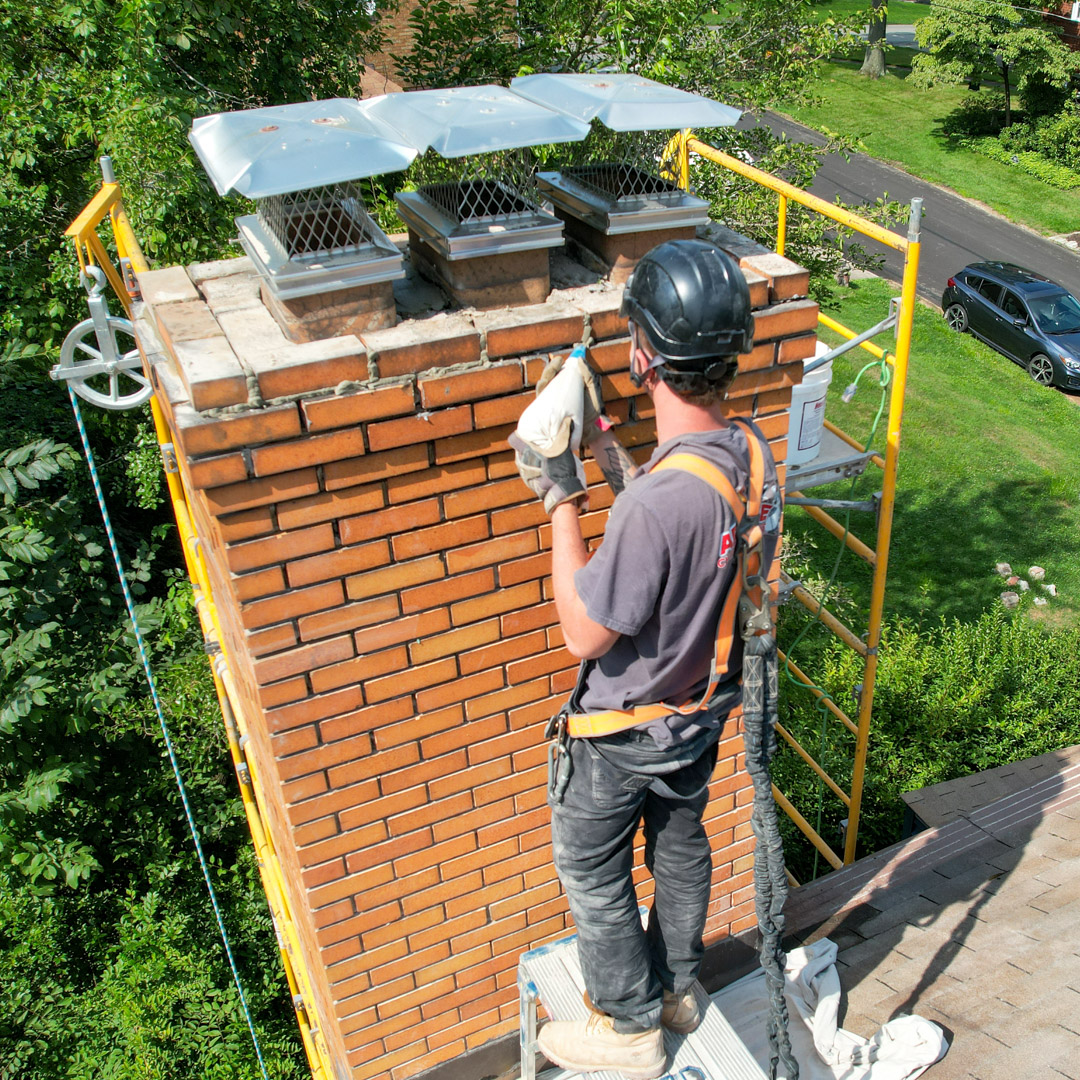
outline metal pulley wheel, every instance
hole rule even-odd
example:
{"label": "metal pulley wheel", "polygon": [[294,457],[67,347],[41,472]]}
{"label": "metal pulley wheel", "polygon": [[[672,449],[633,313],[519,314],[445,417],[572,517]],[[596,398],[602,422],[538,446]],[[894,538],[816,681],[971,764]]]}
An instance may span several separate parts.
{"label": "metal pulley wheel", "polygon": [[104,294],[106,279],[100,267],[87,266],[82,282],[87,291],[91,317],[79,323],[67,334],[61,348],[60,363],[50,370],[51,378],[66,381],[78,397],[106,409],[117,411],[135,408],[147,402],[154,391],[143,371],[140,352],[135,341],[133,325],[128,319],[110,316]]}

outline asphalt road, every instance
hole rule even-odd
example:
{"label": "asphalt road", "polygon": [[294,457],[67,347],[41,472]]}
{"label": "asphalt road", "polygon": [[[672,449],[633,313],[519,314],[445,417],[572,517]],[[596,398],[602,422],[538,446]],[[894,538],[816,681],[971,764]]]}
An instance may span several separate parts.
{"label": "asphalt road", "polygon": [[[913,197],[923,197],[922,244],[918,290],[920,296],[938,305],[949,276],[971,262],[989,260],[1012,262],[1052,278],[1080,298],[1080,253],[1008,221],[989,210],[864,155],[853,155],[849,160],[838,154],[826,157],[810,190],[814,194],[832,203],[838,194],[849,206],[870,203],[883,196],[908,204]],[[760,121],[793,139],[823,146],[825,139],[820,134],[775,114],[766,114]],[[890,249],[880,249],[886,255],[882,275],[899,282],[903,258]],[[906,235],[907,221],[892,226]],[[868,251],[880,250],[878,245],[868,240],[865,245]],[[748,117],[739,126],[753,126],[755,121]]]}

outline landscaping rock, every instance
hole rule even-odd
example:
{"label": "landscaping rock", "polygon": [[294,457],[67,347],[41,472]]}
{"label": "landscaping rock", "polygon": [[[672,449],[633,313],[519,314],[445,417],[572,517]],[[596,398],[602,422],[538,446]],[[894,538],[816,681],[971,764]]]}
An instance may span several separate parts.
{"label": "landscaping rock", "polygon": [[1011,591],[1004,591],[999,595],[1004,606],[1008,609],[1016,608],[1019,603],[1020,598],[1018,593]]}
{"label": "landscaping rock", "polygon": [[1036,596],[1033,601],[1036,606],[1043,606],[1047,605],[1048,601],[1045,597]]}
{"label": "landscaping rock", "polygon": [[995,568],[997,573],[1006,579],[1012,575],[1012,569],[1009,563],[1005,562],[998,562]]}
{"label": "landscaping rock", "polygon": [[1021,592],[1025,592],[1029,590],[1030,586],[1027,580],[1023,579],[1018,579],[1018,587]]}
{"label": "landscaping rock", "polygon": [[1011,587],[1016,587],[1019,583],[1021,579],[1017,576],[1013,575],[1006,580],[1006,584]]}
{"label": "landscaping rock", "polygon": [[1042,587],[1047,594],[1052,597],[1057,596],[1057,590],[1055,584],[1048,583],[1044,583]]}
{"label": "landscaping rock", "polygon": [[1044,567],[1038,566],[1031,566],[1028,572],[1028,576],[1034,581],[1043,581],[1046,572]]}

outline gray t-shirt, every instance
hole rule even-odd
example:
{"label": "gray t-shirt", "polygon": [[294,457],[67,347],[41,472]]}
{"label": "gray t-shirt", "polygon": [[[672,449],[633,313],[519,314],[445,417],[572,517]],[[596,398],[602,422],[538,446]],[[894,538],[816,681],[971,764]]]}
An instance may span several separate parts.
{"label": "gray t-shirt", "polygon": [[[676,469],[638,475],[617,498],[611,510],[603,542],[589,562],[575,574],[575,586],[591,619],[621,634],[607,654],[586,664],[578,711],[595,712],[661,702],[685,703],[698,700],[707,686],[720,610],[736,570],[735,518],[724,500],[697,477]],[[649,469],[674,452],[691,452],[719,467],[742,495],[748,482],[749,453],[744,433],[734,425],[714,431],[682,435],[659,446],[645,467]],[[742,644],[737,635],[727,679],[729,695],[720,708],[684,717],[676,713],[646,726],[662,747],[684,742],[706,726],[718,726],[739,699]],[[768,526],[778,532],[780,514],[774,462],[766,454],[765,498],[775,504]],[[770,534],[765,555],[771,559],[777,537]]]}

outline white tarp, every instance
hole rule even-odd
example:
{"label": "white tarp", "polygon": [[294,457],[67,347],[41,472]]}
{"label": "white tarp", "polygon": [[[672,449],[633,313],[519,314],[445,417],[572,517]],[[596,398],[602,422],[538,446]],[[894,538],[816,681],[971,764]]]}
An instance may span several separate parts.
{"label": "white tarp", "polygon": [[[838,947],[826,938],[809,947],[793,950],[787,955],[786,984],[792,1050],[799,1067],[800,1080],[913,1080],[944,1055],[949,1045],[938,1025],[914,1015],[898,1017],[888,1022],[869,1040],[837,1027],[841,988],[835,962]],[[767,1034],[768,998],[763,971],[758,970],[713,995],[713,999],[768,1076],[769,1072],[769,1048]]]}

